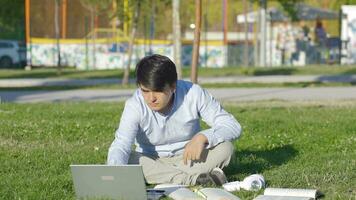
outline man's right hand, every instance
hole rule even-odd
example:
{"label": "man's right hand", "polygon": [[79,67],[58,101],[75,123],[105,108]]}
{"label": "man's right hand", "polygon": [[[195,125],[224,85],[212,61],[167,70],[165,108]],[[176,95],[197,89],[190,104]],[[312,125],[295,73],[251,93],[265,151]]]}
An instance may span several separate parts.
{"label": "man's right hand", "polygon": [[205,147],[208,142],[208,140],[205,135],[201,134],[196,134],[191,140],[191,141],[186,144],[185,147],[183,155],[183,161],[186,166],[189,160],[193,161],[195,160],[199,160],[201,157],[201,155]]}

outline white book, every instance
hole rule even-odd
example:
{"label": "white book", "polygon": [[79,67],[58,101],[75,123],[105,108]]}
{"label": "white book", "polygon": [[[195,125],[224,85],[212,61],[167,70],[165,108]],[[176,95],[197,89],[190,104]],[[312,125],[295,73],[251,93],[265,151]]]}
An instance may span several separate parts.
{"label": "white book", "polygon": [[168,196],[171,192],[173,192],[178,189],[183,188],[189,187],[187,185],[173,184],[158,184],[160,185],[156,185],[154,188],[154,189],[163,190],[164,192],[164,194]]}
{"label": "white book", "polygon": [[204,200],[204,198],[203,198],[196,193],[195,193],[187,188],[180,188],[172,192],[168,195],[169,197],[175,200]]}
{"label": "white book", "polygon": [[154,189],[161,190],[163,190],[165,195],[175,200],[203,200],[203,198],[189,189],[188,189],[186,185],[165,184],[164,184],[160,184],[155,186]]}
{"label": "white book", "polygon": [[241,199],[223,189],[217,188],[198,188],[194,189],[194,192],[191,190],[187,188],[188,187],[184,185],[162,184],[161,185],[157,185],[154,189],[159,190],[164,190],[164,194],[169,197],[175,200],[205,200],[203,199],[210,200],[239,200]]}
{"label": "white book", "polygon": [[197,193],[198,193],[207,200],[239,200],[241,199],[231,193],[219,188],[203,188],[197,191]]}
{"label": "white book", "polygon": [[266,188],[263,195],[260,195],[253,200],[312,200],[317,198],[320,194],[321,193],[317,190],[313,189],[298,189],[280,188]]}

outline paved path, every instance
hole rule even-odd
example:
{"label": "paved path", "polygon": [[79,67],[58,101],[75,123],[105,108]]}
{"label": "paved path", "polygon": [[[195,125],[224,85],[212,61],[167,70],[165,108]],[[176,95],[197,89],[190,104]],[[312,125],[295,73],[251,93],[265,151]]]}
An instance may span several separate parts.
{"label": "paved path", "polygon": [[[315,88],[237,88],[230,88],[208,89],[216,98],[222,101],[247,101],[270,100],[302,101],[333,100],[356,100],[356,87],[320,87]],[[35,102],[50,102],[73,101],[123,101],[130,97],[134,90],[122,90],[116,89],[114,90],[76,90],[54,91],[0,91],[0,97],[2,102],[16,102],[20,103]]]}
{"label": "paved path", "polygon": [[[343,82],[348,83],[352,82],[356,83],[356,75],[290,75],[270,75],[266,76],[238,76],[216,77],[199,77],[199,84],[208,83],[281,83],[312,82]],[[121,79],[71,79],[41,78],[33,79],[0,79],[0,87],[27,87],[50,86],[86,86],[90,85],[111,84],[117,84],[121,83]],[[130,80],[130,82],[134,82],[134,80]]]}

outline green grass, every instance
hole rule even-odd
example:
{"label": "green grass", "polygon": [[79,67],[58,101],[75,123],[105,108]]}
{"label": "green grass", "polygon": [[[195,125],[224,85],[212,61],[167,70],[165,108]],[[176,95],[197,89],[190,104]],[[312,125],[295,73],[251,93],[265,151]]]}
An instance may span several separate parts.
{"label": "green grass", "polygon": [[[312,66],[298,67],[237,67],[215,68],[199,68],[198,72],[199,76],[223,76],[244,75],[254,76],[267,75],[342,75],[340,74],[347,75],[356,74],[356,66],[350,66],[328,65],[310,65]],[[186,71],[186,75],[185,73],[182,74],[189,76],[189,71]]]}
{"label": "green grass", "polygon": [[350,82],[352,83],[342,83],[314,82],[298,82],[294,83],[290,82],[285,82],[287,83],[213,83],[199,84],[206,88],[263,88],[284,87],[297,88],[318,87],[345,87],[354,86],[356,83]]}
{"label": "green grass", "polygon": [[[246,75],[256,76],[263,75],[341,75],[339,74],[347,75],[356,74],[356,65],[350,66],[328,65],[319,66],[315,66],[297,67],[263,67],[265,68],[257,67],[236,67],[214,68],[199,68],[198,72],[199,76],[211,77],[216,76],[223,76]],[[55,68],[44,69],[46,68],[35,68],[30,71],[26,71],[22,69],[13,70],[7,69],[0,69],[0,78],[75,78],[79,79],[102,78],[121,78],[123,75],[123,70],[119,69],[115,70],[93,70],[91,71],[77,70],[73,68],[66,68],[62,69],[60,76]],[[184,77],[190,77],[190,67],[184,67],[182,73]],[[135,72],[131,71],[130,75],[133,77]]]}
{"label": "green grass", "polygon": [[[73,68],[66,68],[62,69],[61,74],[58,74],[57,69],[53,68],[34,68],[33,70],[27,71],[29,70],[17,69],[1,69],[0,72],[0,78],[58,78],[79,79],[83,79],[106,78],[121,78],[123,75],[123,70],[93,70],[89,71],[81,70],[77,70]],[[133,76],[133,72],[131,72],[130,76]]]}
{"label": "green grass", "polygon": [[[324,82],[326,83],[318,82],[298,82],[296,83],[215,83],[199,84],[206,88],[268,88],[274,88],[278,87],[291,88],[297,88],[318,87],[350,87],[355,86],[356,83],[350,82],[352,83],[330,83]],[[60,90],[65,90],[86,89],[96,89],[100,90],[111,89],[119,89],[117,90],[126,89],[133,89],[137,88],[136,84],[123,85],[115,84],[100,84],[102,85],[86,86],[46,86],[24,87],[8,87],[4,88],[0,87],[0,91],[37,91]]]}
{"label": "green grass", "polygon": [[[240,180],[253,173],[263,173],[269,187],[310,188],[320,189],[325,195],[325,199],[356,199],[356,122],[356,105],[353,101],[346,104],[337,102],[330,104],[317,103],[292,105],[287,103],[279,103],[267,101],[262,103],[243,103],[226,105],[226,109],[238,118],[244,129],[243,136],[235,144],[237,150],[230,166],[225,170],[230,181]],[[113,133],[116,127],[123,108],[123,103],[83,103],[0,104],[0,199],[74,199],[74,194],[69,167],[71,163],[82,164],[105,163],[108,148],[113,138]],[[234,193],[242,199],[252,199],[259,193],[242,191]]]}
{"label": "green grass", "polygon": [[113,84],[100,84],[102,85],[84,86],[74,86],[70,85],[66,86],[44,86],[24,87],[3,87],[5,88],[0,87],[0,91],[42,91],[55,90],[53,91],[60,90],[67,90],[86,89],[99,89],[97,90],[104,89],[119,89],[117,90],[124,89],[134,89],[138,87],[134,84],[125,85]]}

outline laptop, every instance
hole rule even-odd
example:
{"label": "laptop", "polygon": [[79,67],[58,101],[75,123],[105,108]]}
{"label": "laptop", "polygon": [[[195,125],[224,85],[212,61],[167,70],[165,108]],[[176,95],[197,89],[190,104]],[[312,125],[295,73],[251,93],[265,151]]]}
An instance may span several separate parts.
{"label": "laptop", "polygon": [[142,168],[142,166],[138,165],[122,165],[118,166],[100,165],[70,165],[71,169],[75,192],[78,199],[107,199],[140,200],[148,200],[146,189]]}

